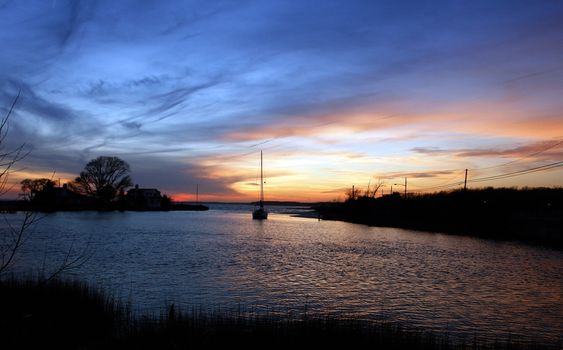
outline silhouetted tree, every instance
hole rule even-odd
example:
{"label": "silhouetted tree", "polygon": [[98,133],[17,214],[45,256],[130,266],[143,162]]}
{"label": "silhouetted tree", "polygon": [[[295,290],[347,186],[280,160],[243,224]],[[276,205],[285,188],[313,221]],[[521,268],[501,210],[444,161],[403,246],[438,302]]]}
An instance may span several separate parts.
{"label": "silhouetted tree", "polygon": [[19,92],[6,114],[0,122],[0,195],[5,194],[8,190],[6,186],[7,181],[11,172],[13,172],[13,167],[15,163],[23,159],[29,153],[25,151],[25,144],[23,144],[11,151],[7,151],[3,148],[7,134],[8,125],[8,121],[20,96]]}
{"label": "silhouetted tree", "polygon": [[161,208],[164,209],[169,209],[172,203],[172,200],[168,195],[164,194],[161,199]]}
{"label": "silhouetted tree", "polygon": [[130,167],[128,163],[116,157],[111,157],[101,156],[88,162],[84,169],[71,185],[72,189],[79,193],[95,197],[103,202],[109,202],[115,198],[121,192],[126,188],[132,186],[132,181],[129,175],[130,171]]}
{"label": "silhouetted tree", "polygon": [[376,197],[377,192],[384,186],[384,183],[380,178],[376,183],[372,184],[370,180],[366,189],[355,186],[353,186],[345,191],[346,201],[355,201],[359,199],[363,199],[370,198],[372,199]]}
{"label": "silhouetted tree", "polygon": [[[3,232],[0,236],[0,279],[3,274],[11,265],[17,252],[20,248],[26,238],[29,226],[33,224],[36,218],[36,214],[28,210],[25,214],[21,223],[18,227],[10,225],[8,225],[7,232]],[[12,151],[5,151],[3,148],[7,134],[7,124],[10,116],[19,98],[20,94],[19,92],[11,106],[4,117],[0,122],[0,194],[6,193],[6,184],[9,176],[13,169],[14,164],[25,157],[24,144]]]}
{"label": "silhouetted tree", "polygon": [[375,198],[377,194],[378,191],[384,186],[384,182],[380,179],[378,179],[378,181],[374,184],[368,183],[367,189],[365,191],[363,197],[370,198]]}
{"label": "silhouetted tree", "polygon": [[22,193],[20,194],[24,199],[32,201],[37,193],[41,192],[47,189],[55,187],[56,183],[50,179],[44,178],[38,179],[25,179],[21,181],[21,187]]}
{"label": "silhouetted tree", "polygon": [[[30,229],[39,219],[36,212],[31,210],[26,210],[18,223],[14,223],[6,220],[6,227],[0,231],[0,281],[6,273],[7,274],[23,244],[28,239],[31,232]],[[6,192],[6,185],[8,177],[13,171],[13,167],[16,163],[24,158],[29,152],[25,151],[25,144],[21,145],[14,150],[5,152],[3,148],[5,139],[7,135],[8,121],[20,96],[19,92],[6,114],[0,122],[0,195]],[[66,271],[79,266],[88,260],[87,249],[76,255],[72,244],[64,256],[64,258],[55,269],[45,276],[44,281],[52,279]],[[48,179],[43,179],[33,180],[27,179],[22,182],[22,190],[31,192],[34,190],[42,191],[49,187],[54,187],[54,182]]]}
{"label": "silhouetted tree", "polygon": [[346,190],[345,194],[346,198],[346,201],[352,201],[357,200],[361,192],[361,190],[357,188],[355,187],[357,186],[352,186],[352,188]]}

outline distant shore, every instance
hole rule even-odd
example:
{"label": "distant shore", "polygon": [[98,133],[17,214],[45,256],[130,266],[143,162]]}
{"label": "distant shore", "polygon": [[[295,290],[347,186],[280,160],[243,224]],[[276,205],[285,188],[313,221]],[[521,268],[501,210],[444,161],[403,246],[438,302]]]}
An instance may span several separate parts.
{"label": "distant shore", "polygon": [[14,213],[24,211],[51,212],[68,211],[204,211],[209,210],[208,206],[201,204],[180,203],[172,202],[169,206],[154,209],[146,208],[142,209],[124,208],[120,207],[118,203],[111,205],[105,205],[105,206],[93,204],[85,205],[55,205],[51,206],[34,204],[27,201],[19,200],[8,200],[4,201],[0,201],[0,213]]}
{"label": "distant shore", "polygon": [[405,198],[398,193],[378,198],[359,198],[338,203],[325,203],[312,206],[322,220],[335,220],[384,227],[393,227],[425,231],[465,235],[492,239],[516,241],[563,249],[563,189],[540,188],[536,189],[486,189],[446,192],[423,195],[415,195]]}
{"label": "distant shore", "polygon": [[[202,211],[209,210],[209,205],[258,205],[258,202],[224,202],[218,201],[201,203],[187,202],[173,202],[165,208],[139,210],[137,209],[120,209],[117,204],[112,206],[86,205],[58,205],[52,206],[38,205],[22,200],[0,200],[0,212],[9,213],[24,211],[41,211],[45,212],[68,211],[114,211],[116,210],[127,211]],[[318,202],[278,201],[265,201],[264,206],[279,206],[305,208],[311,208],[322,203]]]}

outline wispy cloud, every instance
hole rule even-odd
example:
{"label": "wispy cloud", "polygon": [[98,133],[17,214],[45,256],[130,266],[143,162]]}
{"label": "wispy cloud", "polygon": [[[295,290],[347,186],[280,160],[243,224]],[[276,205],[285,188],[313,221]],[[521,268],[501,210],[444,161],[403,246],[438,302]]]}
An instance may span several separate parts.
{"label": "wispy cloud", "polygon": [[[258,149],[267,150],[276,179],[286,181],[285,189],[320,197],[351,182],[370,178],[376,173],[433,179],[447,176],[449,171],[428,171],[424,169],[453,169],[458,166],[484,166],[537,153],[563,136],[563,91],[561,2],[548,1],[529,3],[475,1],[430,3],[398,1],[385,5],[369,1],[311,3],[246,1],[232,2],[178,1],[164,2],[108,1],[86,2],[64,1],[27,3],[7,2],[0,12],[0,109],[5,108],[20,88],[23,94],[11,124],[8,146],[28,142],[34,149],[25,166],[43,173],[51,166],[64,174],[76,172],[92,157],[111,154],[131,160],[137,180],[183,194],[186,183],[198,182],[216,196],[243,197],[250,190],[249,165]],[[529,159],[561,158],[561,148],[552,148]],[[158,169],[169,169],[166,181],[157,175]],[[300,187],[310,181],[310,190]],[[281,186],[273,192],[282,196]]]}
{"label": "wispy cloud", "polygon": [[506,148],[507,147],[489,148],[465,149],[447,149],[435,148],[415,147],[411,151],[426,155],[452,155],[456,157],[462,157],[515,158],[527,157],[531,160],[536,158],[543,159],[563,159],[563,139],[559,140],[550,140],[535,142],[529,144]]}

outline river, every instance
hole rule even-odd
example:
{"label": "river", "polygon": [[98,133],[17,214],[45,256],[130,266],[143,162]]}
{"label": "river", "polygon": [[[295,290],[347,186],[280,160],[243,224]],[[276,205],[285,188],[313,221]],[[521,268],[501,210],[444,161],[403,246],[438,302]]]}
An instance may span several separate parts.
{"label": "river", "polygon": [[[231,310],[240,308],[257,312],[279,312],[291,315],[323,313],[404,323],[411,327],[469,337],[475,335],[488,339],[518,337],[556,344],[561,343],[563,331],[563,251],[516,243],[388,228],[379,228],[340,222],[294,217],[286,213],[288,208],[274,207],[267,222],[251,220],[251,206],[211,204],[208,212],[64,212],[46,215],[35,225],[18,255],[14,267],[14,272],[27,274],[53,270],[69,250],[75,253],[85,252],[89,259],[81,266],[67,272],[67,277],[78,278],[102,287],[117,297],[130,302],[137,313],[157,312],[170,302],[187,311],[193,308]],[[6,215],[6,222],[17,224],[21,214]]]}

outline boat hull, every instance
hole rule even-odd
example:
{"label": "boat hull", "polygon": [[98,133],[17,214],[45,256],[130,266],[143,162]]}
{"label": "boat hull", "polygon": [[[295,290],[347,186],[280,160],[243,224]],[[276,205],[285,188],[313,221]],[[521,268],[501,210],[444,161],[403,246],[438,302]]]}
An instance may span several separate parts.
{"label": "boat hull", "polygon": [[253,219],[258,220],[266,220],[268,217],[268,213],[265,209],[261,208],[260,209],[254,210],[252,214]]}

